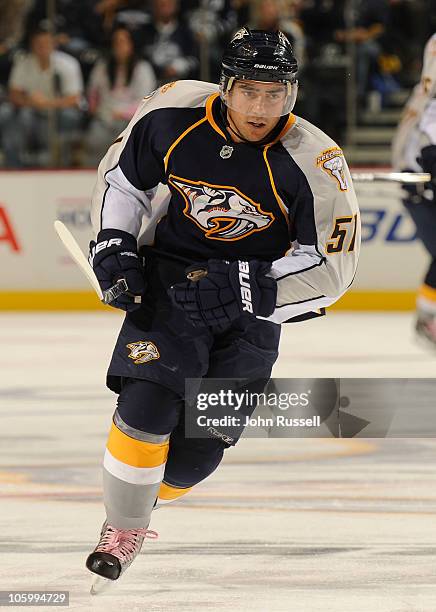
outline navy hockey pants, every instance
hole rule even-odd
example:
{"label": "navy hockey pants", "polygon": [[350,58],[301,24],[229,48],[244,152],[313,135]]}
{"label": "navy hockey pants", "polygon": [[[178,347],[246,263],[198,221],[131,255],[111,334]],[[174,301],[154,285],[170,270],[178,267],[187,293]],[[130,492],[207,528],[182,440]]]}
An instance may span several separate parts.
{"label": "navy hockey pants", "polygon": [[127,314],[118,338],[108,372],[107,385],[119,395],[118,412],[124,422],[134,429],[151,434],[171,434],[164,480],[167,484],[183,488],[193,486],[214,471],[220,462],[227,444],[218,438],[190,438],[185,436],[185,380],[210,378],[219,379],[243,379],[250,390],[261,391],[269,378],[278,354],[280,326],[245,314],[224,329],[195,328],[186,319],[182,311],[173,306],[166,293],[167,287],[183,278],[179,267],[152,260],[147,267],[148,290],[146,299],[140,310]]}

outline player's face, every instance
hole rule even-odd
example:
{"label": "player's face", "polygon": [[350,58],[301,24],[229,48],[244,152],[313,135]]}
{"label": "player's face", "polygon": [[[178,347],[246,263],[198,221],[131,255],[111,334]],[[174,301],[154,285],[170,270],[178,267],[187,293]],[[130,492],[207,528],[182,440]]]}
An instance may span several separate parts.
{"label": "player's face", "polygon": [[277,124],[282,114],[287,96],[286,86],[281,83],[269,83],[244,80],[235,82],[229,94],[228,115],[229,121],[245,139],[255,142],[265,137]]}

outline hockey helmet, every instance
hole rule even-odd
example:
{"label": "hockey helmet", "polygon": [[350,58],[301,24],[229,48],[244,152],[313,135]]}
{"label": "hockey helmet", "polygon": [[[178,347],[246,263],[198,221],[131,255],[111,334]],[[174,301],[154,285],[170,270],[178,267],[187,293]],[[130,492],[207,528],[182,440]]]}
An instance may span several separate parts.
{"label": "hockey helmet", "polygon": [[[245,113],[250,112],[250,100],[253,108],[260,103],[263,107],[261,113],[270,116],[282,116],[291,112],[296,100],[298,87],[297,76],[298,66],[290,41],[281,31],[272,32],[242,28],[234,36],[223,55],[220,85],[220,93],[222,101],[230,108]],[[232,89],[236,81],[241,80],[253,82],[253,86],[245,88],[246,92],[245,101],[239,96],[232,95]],[[255,83],[274,83],[278,84],[275,90],[270,87],[260,86],[256,88]]]}

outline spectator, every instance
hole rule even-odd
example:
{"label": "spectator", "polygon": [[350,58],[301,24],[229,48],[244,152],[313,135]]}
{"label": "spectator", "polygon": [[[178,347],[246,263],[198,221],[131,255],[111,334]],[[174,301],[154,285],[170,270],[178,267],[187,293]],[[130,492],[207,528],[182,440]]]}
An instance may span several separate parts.
{"label": "spectator", "polygon": [[32,0],[0,0],[0,54],[6,50],[13,49],[21,42],[23,35],[26,15],[32,4]]}
{"label": "spectator", "polygon": [[388,0],[362,0],[358,5],[356,22],[354,27],[343,30],[338,29],[335,33],[336,41],[344,43],[351,42],[356,44],[357,69],[357,84],[358,104],[362,106],[366,103],[366,95],[372,87],[371,79],[374,74],[377,74],[378,66],[378,59],[382,52],[382,46],[380,40],[385,32],[389,17],[389,4]]}
{"label": "spectator", "polygon": [[155,88],[156,81],[152,66],[147,62],[138,58],[131,34],[126,28],[120,27],[113,32],[111,43],[111,54],[107,61],[99,61],[94,67],[91,73],[88,91],[89,111],[94,116],[90,124],[86,140],[86,166],[97,166],[105,151],[132,118],[141,99]]}
{"label": "spectator", "polygon": [[180,20],[178,0],[152,0],[153,20],[151,24],[144,29],[146,43],[145,52],[146,56],[151,62],[155,70],[160,85],[171,81],[181,79],[198,78],[198,55],[197,46],[193,35],[188,26]]}
{"label": "spectator", "polygon": [[[89,50],[103,50],[107,48],[112,30],[123,20],[123,25],[134,24],[136,19],[141,23],[147,16],[146,10],[147,0],[56,0],[56,7],[55,28],[58,42],[66,52],[74,55],[78,58],[80,54]],[[33,7],[29,14],[27,21],[27,28],[30,32],[42,21],[48,19],[47,0],[33,0]]]}
{"label": "spectator", "polygon": [[[232,6],[231,0],[198,0],[189,10],[185,10],[189,17],[190,26],[199,40],[205,39],[210,43],[214,43],[227,44],[228,39],[237,27],[236,13]],[[182,10],[184,10],[184,5],[182,1]],[[221,49],[217,53],[222,54]]]}
{"label": "spectator", "polygon": [[12,54],[19,45],[23,37],[26,15],[31,6],[32,0],[0,0],[0,100],[2,97],[2,90],[7,84],[10,70],[12,63]]}
{"label": "spectator", "polygon": [[182,0],[181,5],[182,10],[189,20],[190,27],[195,36],[201,59],[201,79],[214,82],[220,80],[221,62],[223,50],[229,41],[237,26],[236,12],[232,7],[232,0],[198,0],[190,6]]}
{"label": "spectator", "polygon": [[246,25],[250,21],[251,11],[251,0],[232,0],[232,8],[235,10],[236,14],[237,23],[237,27],[242,27]]}
{"label": "spectator", "polygon": [[336,41],[334,37],[335,30],[345,28],[344,13],[348,0],[306,0],[300,5],[299,18],[302,22],[305,35],[307,60],[304,73],[299,77],[300,87],[299,95],[295,110],[297,114],[302,113],[311,122],[318,125],[336,141],[342,142],[346,112],[345,105],[346,95],[345,84],[349,68],[347,59],[343,51],[342,44]]}
{"label": "spectator", "polygon": [[80,104],[82,91],[82,78],[78,61],[63,52],[54,51],[54,38],[50,32],[39,29],[30,36],[30,52],[15,57],[9,81],[9,103],[1,108],[3,128],[3,147],[6,165],[10,167],[22,167],[33,162],[26,157],[30,151],[39,152],[41,165],[47,165],[50,155],[49,151],[50,145],[49,139],[50,125],[53,125],[53,131],[58,134],[59,158],[61,165],[71,165],[71,144],[79,127],[81,118]]}
{"label": "spectator", "polygon": [[300,72],[304,63],[304,49],[305,45],[303,32],[299,24],[293,19],[283,17],[284,11],[284,7],[281,0],[259,0],[255,6],[254,15],[254,22],[251,26],[252,28],[273,31],[281,30],[286,34],[293,46],[295,55],[297,59]]}
{"label": "spectator", "polygon": [[335,44],[339,53],[341,49],[338,42],[334,40],[334,34],[336,30],[344,30],[345,26],[344,16],[346,0],[306,0],[301,3],[299,13],[299,17],[302,22],[303,28],[306,38],[306,50],[308,58],[312,61],[317,59],[324,54],[325,49],[327,45]]}

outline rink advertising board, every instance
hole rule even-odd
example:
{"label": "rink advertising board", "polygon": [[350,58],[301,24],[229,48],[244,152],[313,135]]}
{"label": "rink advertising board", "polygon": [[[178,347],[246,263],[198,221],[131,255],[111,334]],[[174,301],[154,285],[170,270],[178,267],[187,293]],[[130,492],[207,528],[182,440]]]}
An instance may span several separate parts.
{"label": "rink advertising board", "polygon": [[[89,210],[91,195],[96,175],[94,171],[25,171],[21,172],[0,172],[0,259],[2,263],[0,279],[0,309],[90,309],[102,307],[85,279],[65,251],[53,229],[53,221],[58,218],[66,224],[74,235],[86,254],[92,234]],[[414,294],[421,282],[427,263],[427,255],[416,238],[415,228],[400,202],[401,187],[391,183],[361,183],[356,186],[362,217],[362,251],[357,275],[353,287],[333,308],[352,309],[408,309],[414,307]],[[155,220],[163,213],[167,199],[167,190],[162,187],[158,193]]]}

